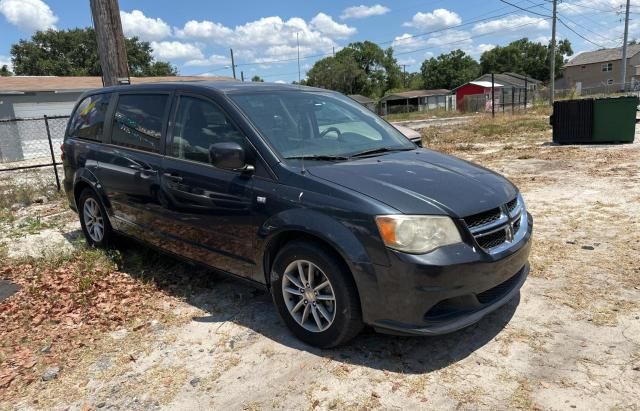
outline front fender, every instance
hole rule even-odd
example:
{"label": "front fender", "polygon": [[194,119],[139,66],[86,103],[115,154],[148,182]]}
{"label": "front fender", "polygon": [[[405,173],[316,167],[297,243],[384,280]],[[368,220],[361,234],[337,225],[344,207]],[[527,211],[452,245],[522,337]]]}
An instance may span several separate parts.
{"label": "front fender", "polygon": [[[266,256],[273,242],[279,235],[291,232],[310,235],[327,243],[341,256],[348,266],[353,276],[360,298],[364,318],[368,318],[366,308],[371,307],[378,293],[376,276],[373,264],[365,248],[352,231],[339,221],[323,213],[308,209],[289,209],[271,217],[261,226],[258,232],[258,248],[262,257]],[[265,277],[265,281],[269,286],[269,275],[265,258],[258,259]]]}

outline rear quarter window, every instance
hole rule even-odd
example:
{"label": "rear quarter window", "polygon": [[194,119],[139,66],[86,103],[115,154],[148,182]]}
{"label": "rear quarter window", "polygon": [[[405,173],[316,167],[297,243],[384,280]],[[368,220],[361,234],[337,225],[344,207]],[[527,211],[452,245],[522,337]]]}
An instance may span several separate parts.
{"label": "rear quarter window", "polygon": [[104,122],[110,99],[112,94],[97,94],[86,97],[81,101],[70,120],[68,135],[69,137],[87,139],[97,141],[101,141],[104,127]]}
{"label": "rear quarter window", "polygon": [[119,96],[114,116],[111,140],[113,144],[156,153],[160,151],[160,146],[165,113],[169,99],[169,94],[125,94]]}

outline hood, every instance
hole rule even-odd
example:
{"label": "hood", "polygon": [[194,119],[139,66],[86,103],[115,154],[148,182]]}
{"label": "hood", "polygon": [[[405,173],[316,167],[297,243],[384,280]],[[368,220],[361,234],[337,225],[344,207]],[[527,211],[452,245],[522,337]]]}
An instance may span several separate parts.
{"label": "hood", "polygon": [[463,217],[479,213],[501,205],[515,198],[517,190],[507,179],[485,168],[451,156],[424,149],[417,149],[355,160],[308,167],[307,171],[314,176],[356,191],[382,202],[406,214],[444,214],[456,217]]}

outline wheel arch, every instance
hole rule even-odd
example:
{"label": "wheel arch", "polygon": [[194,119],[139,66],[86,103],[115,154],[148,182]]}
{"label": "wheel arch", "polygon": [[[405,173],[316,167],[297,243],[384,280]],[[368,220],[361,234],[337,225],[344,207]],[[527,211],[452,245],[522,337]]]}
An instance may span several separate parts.
{"label": "wheel arch", "polygon": [[322,247],[335,256],[338,260],[348,271],[355,286],[364,316],[366,317],[370,301],[376,292],[376,280],[375,271],[364,246],[352,231],[347,226],[331,216],[310,209],[291,209],[272,217],[266,221],[259,231],[259,241],[258,248],[261,252],[260,266],[266,287],[270,288],[270,279],[273,262],[279,250],[291,241],[309,241]]}
{"label": "wheel arch", "polygon": [[74,200],[77,210],[78,206],[79,196],[86,187],[94,191],[107,211],[107,214],[111,215],[111,206],[107,196],[97,178],[93,173],[86,169],[79,169],[74,176],[73,193]]}

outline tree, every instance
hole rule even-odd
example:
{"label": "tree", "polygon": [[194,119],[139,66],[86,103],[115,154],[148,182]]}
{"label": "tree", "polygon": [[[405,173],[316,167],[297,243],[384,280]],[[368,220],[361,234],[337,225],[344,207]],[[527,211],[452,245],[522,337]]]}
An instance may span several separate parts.
{"label": "tree", "polygon": [[0,69],[0,77],[5,77],[12,76],[13,74],[9,69],[7,65],[2,65],[2,67]]}
{"label": "tree", "polygon": [[401,86],[402,82],[401,72],[391,48],[384,50],[374,43],[368,41],[352,43],[331,57],[318,60],[307,74],[306,85],[320,87],[339,91],[348,94],[360,94],[374,97],[383,95],[385,91]]}
{"label": "tree", "polygon": [[[29,40],[21,40],[10,48],[14,70],[17,75],[46,75],[69,76],[102,76],[97,49],[95,33],[92,28],[77,29],[37,31]],[[156,61],[152,56],[152,48],[148,42],[141,41],[136,37],[125,39],[129,65],[129,72],[131,76],[173,76],[178,74],[175,67],[166,62]]]}
{"label": "tree", "polygon": [[422,77],[425,89],[436,89],[440,88],[447,89],[452,89],[478,77],[480,70],[480,65],[470,56],[463,51],[458,49],[446,54],[442,54],[436,58],[431,58],[423,62],[421,68]]}
{"label": "tree", "polygon": [[[538,80],[547,81],[550,79],[549,70],[550,64],[549,57],[550,43],[546,46],[541,43],[529,41],[526,37],[502,47],[498,46],[491,50],[484,52],[481,56],[480,61],[482,73],[492,73],[512,72],[521,74],[525,74]],[[558,42],[556,50],[556,76],[558,75],[564,62],[565,57],[573,54],[570,41],[566,39]]]}
{"label": "tree", "polygon": [[264,82],[264,81],[260,76],[256,75],[254,75],[251,79],[252,82]]}

